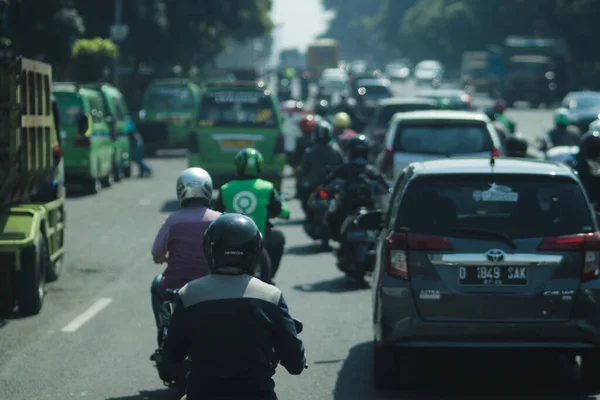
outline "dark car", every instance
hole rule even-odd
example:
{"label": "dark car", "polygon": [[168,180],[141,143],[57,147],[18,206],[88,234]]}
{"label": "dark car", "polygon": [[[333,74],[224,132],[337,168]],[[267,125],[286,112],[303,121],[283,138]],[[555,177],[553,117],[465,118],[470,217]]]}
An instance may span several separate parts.
{"label": "dark car", "polygon": [[377,386],[384,387],[393,382],[410,385],[406,375],[397,373],[394,367],[402,365],[410,372],[421,349],[535,349],[568,355],[574,362],[576,354],[582,357],[582,377],[584,384],[595,384],[600,376],[600,235],[594,213],[583,188],[575,173],[565,165],[546,161],[499,158],[492,162],[488,159],[445,159],[410,164],[396,180],[389,208],[384,214],[373,279],[374,369]]}
{"label": "dark car", "polygon": [[417,97],[430,99],[438,101],[440,108],[448,110],[472,110],[471,100],[471,96],[463,90],[445,89],[437,89],[435,90],[428,90],[417,93]]}
{"label": "dark car", "polygon": [[426,110],[434,110],[439,108],[438,103],[434,100],[419,98],[388,98],[380,101],[367,127],[364,132],[371,140],[382,140],[385,135],[387,126],[393,115],[399,112],[406,112]]}
{"label": "dark car", "polygon": [[600,113],[600,92],[590,91],[580,91],[578,92],[572,92],[566,95],[562,101],[561,106],[569,110],[569,114],[572,124],[578,127],[582,133],[588,132],[589,125],[597,119]]}
{"label": "dark car", "polygon": [[361,118],[367,121],[372,117],[374,111],[378,105],[380,100],[392,97],[393,95],[390,88],[390,82],[386,79],[366,79],[360,81],[360,85],[353,96],[356,101],[357,114],[359,114]]}

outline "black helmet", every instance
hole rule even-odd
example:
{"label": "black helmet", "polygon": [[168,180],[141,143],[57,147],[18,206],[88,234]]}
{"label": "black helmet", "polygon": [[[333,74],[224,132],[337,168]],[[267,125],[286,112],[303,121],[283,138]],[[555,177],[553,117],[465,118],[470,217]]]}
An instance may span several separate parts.
{"label": "black helmet", "polygon": [[328,143],[332,138],[332,130],[331,125],[326,121],[322,120],[317,123],[317,126],[314,135],[316,141],[319,142],[323,142]]}
{"label": "black helmet", "polygon": [[586,159],[595,160],[600,160],[600,132],[596,131],[588,132],[582,136],[580,144],[580,152],[582,156]]}
{"label": "black helmet", "polygon": [[369,148],[369,142],[365,135],[358,135],[353,137],[348,141],[347,148],[347,154],[350,159],[362,159],[366,160],[368,158]]}
{"label": "black helmet", "polygon": [[249,274],[253,275],[263,247],[263,238],[257,226],[251,218],[241,214],[231,213],[224,214],[211,223],[204,234],[204,252],[211,273],[222,274]]}

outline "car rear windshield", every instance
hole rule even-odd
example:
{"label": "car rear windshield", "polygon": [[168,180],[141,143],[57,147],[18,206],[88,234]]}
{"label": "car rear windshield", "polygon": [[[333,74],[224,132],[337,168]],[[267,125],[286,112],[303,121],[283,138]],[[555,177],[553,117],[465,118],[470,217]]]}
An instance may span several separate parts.
{"label": "car rear windshield", "polygon": [[258,127],[277,127],[277,118],[272,100],[269,96],[259,91],[224,91],[222,92],[210,92],[205,94],[201,103],[199,117],[201,125],[208,126],[235,126]]}
{"label": "car rear windshield", "polygon": [[460,237],[466,232],[479,230],[500,232],[513,239],[548,237],[590,232],[594,229],[592,218],[586,199],[579,186],[573,181],[550,177],[535,177],[520,175],[452,176],[440,175],[437,176],[417,178],[409,184],[402,198],[395,223],[397,229],[406,228],[410,232],[432,235]]}
{"label": "car rear windshield", "polygon": [[462,122],[448,121],[441,122],[410,124],[403,124],[399,126],[394,139],[394,151],[401,152],[450,156],[453,155],[489,152],[493,150],[493,143],[489,133],[487,127],[484,123],[471,123],[467,121]]}
{"label": "car rear windshield", "polygon": [[374,85],[370,86],[363,86],[365,95],[368,96],[372,95],[373,96],[390,95],[390,90],[387,86],[379,85]]}
{"label": "car rear windshield", "polygon": [[81,107],[81,101],[79,97],[74,93],[54,93],[59,111],[60,124],[71,125],[75,125],[79,116],[83,111]]}
{"label": "car rear windshield", "polygon": [[402,112],[406,112],[427,110],[431,110],[438,109],[437,105],[424,103],[422,104],[411,104],[391,105],[383,107],[379,114],[378,119],[378,126],[385,126],[391,119],[395,113]]}
{"label": "car rear windshield", "polygon": [[178,110],[194,108],[193,96],[191,90],[186,86],[156,86],[149,88],[146,107],[150,109],[159,110]]}

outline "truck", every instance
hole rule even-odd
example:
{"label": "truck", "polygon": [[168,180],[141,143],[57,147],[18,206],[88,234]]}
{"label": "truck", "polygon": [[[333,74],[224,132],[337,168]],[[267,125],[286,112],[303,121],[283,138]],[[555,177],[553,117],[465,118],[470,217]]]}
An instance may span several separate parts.
{"label": "truck", "polygon": [[52,67],[47,64],[17,56],[0,57],[0,310],[3,314],[13,312],[17,306],[21,314],[30,315],[39,313],[42,307],[47,282],[58,279],[64,254],[65,230],[65,193],[63,184],[62,153],[55,123],[57,117],[52,105]]}
{"label": "truck", "polygon": [[536,107],[543,103],[547,105],[560,101],[570,90],[571,78],[569,74],[571,59],[568,47],[565,40],[560,38],[547,38],[508,36],[503,43],[503,53],[505,74],[503,82],[503,94],[508,105],[512,105],[516,101],[522,100],[529,101],[532,106]]}
{"label": "truck", "polygon": [[470,89],[475,92],[487,93],[494,98],[499,96],[501,92],[502,78],[504,73],[503,68],[503,61],[500,49],[491,46],[487,49],[482,51],[472,51],[464,52],[462,56],[461,71],[461,86]]}
{"label": "truck", "polygon": [[306,54],[306,64],[311,80],[317,82],[320,78],[323,70],[329,68],[338,68],[340,61],[340,46],[338,41],[334,39],[325,38],[323,39],[319,39],[309,45]]}
{"label": "truck", "polygon": [[264,47],[262,38],[245,40],[244,42],[230,41],[226,44],[226,49],[216,56],[213,63],[213,68],[217,71],[212,74],[217,72],[224,73],[230,73],[234,74],[237,80],[246,81],[251,81],[258,80],[262,73],[263,68],[262,64],[266,61]]}
{"label": "truck", "polygon": [[296,70],[299,75],[303,72],[306,66],[304,58],[298,49],[285,49],[280,52],[279,57],[279,65],[280,69],[292,68]]}

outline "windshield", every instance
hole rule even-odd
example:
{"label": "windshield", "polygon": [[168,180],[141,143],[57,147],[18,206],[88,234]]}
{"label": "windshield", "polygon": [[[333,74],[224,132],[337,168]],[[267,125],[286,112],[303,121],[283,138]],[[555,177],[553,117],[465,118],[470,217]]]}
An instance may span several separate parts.
{"label": "windshield", "polygon": [[191,90],[186,86],[155,86],[148,89],[146,108],[150,109],[163,110],[178,110],[194,108],[194,104]]}
{"label": "windshield", "polygon": [[411,232],[444,236],[461,236],[460,230],[490,230],[504,233],[513,239],[525,238],[559,236],[593,231],[593,224],[586,200],[578,185],[571,181],[559,181],[550,178],[514,176],[443,176],[419,178],[410,183],[403,198],[396,222],[397,226],[406,227]]}
{"label": "windshield", "polygon": [[510,64],[510,72],[514,74],[525,75],[535,74],[536,75],[542,75],[547,72],[551,71],[552,67],[547,63],[527,62],[514,62]]}
{"label": "windshield", "polygon": [[70,125],[76,125],[78,116],[83,112],[81,106],[81,102],[76,94],[66,93],[58,93],[54,93],[59,111],[60,124]]}
{"label": "windshield", "polygon": [[568,103],[568,108],[574,110],[584,109],[591,108],[600,107],[600,94],[596,95],[578,96],[572,99]]}
{"label": "windshield", "polygon": [[359,94],[369,97],[378,98],[387,97],[391,96],[391,93],[389,88],[385,86],[381,86],[377,85],[378,86],[367,86],[359,88]]}
{"label": "windshield", "polygon": [[223,92],[210,92],[205,94],[201,103],[199,117],[201,124],[215,126],[277,127],[276,113],[270,97],[261,92],[242,91],[238,92],[232,91],[225,91]]}
{"label": "windshield", "polygon": [[395,136],[394,151],[422,154],[449,155],[477,153],[488,152],[492,151],[493,145],[489,132],[484,124],[473,124],[465,123],[463,124],[453,123],[451,124],[435,124],[430,125],[424,124],[413,126],[408,125],[400,126],[398,131]]}
{"label": "windshield", "polygon": [[393,105],[382,107],[378,117],[377,124],[379,126],[383,126],[387,125],[393,116],[395,114],[399,112],[406,112],[437,109],[438,107],[434,105],[430,104],[404,104],[400,105]]}

